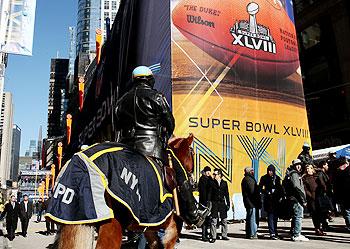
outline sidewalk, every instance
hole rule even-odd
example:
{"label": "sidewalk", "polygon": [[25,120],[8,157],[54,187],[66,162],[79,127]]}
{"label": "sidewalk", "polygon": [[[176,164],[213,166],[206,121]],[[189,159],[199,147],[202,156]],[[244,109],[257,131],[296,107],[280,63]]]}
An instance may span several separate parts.
{"label": "sidewalk", "polygon": [[321,237],[315,235],[311,219],[303,219],[303,227],[302,234],[311,240],[307,242],[295,242],[291,241],[288,233],[290,229],[290,222],[279,221],[278,225],[282,240],[276,241],[269,239],[267,223],[265,222],[260,222],[259,232],[263,237],[263,238],[256,240],[245,239],[245,223],[235,224],[229,224],[229,231],[228,235],[230,239],[229,241],[218,240],[213,244],[201,241],[201,228],[194,231],[183,231],[181,242],[177,249],[208,248],[217,248],[224,249],[228,248],[243,249],[259,249],[274,248],[285,249],[289,248],[306,249],[318,249],[322,248],[341,249],[350,249],[350,233],[345,231],[345,226],[344,219],[335,217],[334,222],[328,224],[335,229],[331,232],[327,232],[327,236]]}
{"label": "sidewalk", "polygon": [[[276,241],[270,240],[268,236],[268,231],[266,222],[261,222],[259,232],[264,237],[258,240],[251,240],[245,239],[244,223],[229,224],[229,241],[224,241],[218,240],[213,244],[201,241],[201,229],[188,231],[184,230],[181,237],[181,243],[176,247],[179,249],[205,248],[236,249],[259,249],[274,248],[285,249],[289,248],[306,249],[318,249],[322,248],[341,249],[350,249],[350,233],[346,232],[344,228],[344,220],[341,218],[335,218],[333,222],[329,225],[335,229],[331,232],[327,232],[327,236],[321,237],[315,235],[314,232],[311,219],[303,219],[303,234],[309,238],[310,242],[292,242],[289,237],[288,233],[290,226],[290,222],[279,221],[278,225],[280,229],[280,234],[284,240]],[[6,234],[6,229],[0,225],[0,249],[10,248],[19,249],[44,249],[54,242],[54,235],[47,236],[43,234],[46,229],[45,222],[37,223],[32,219],[29,225],[28,234],[26,238],[20,236],[20,221],[18,224],[17,237],[11,242],[1,234]]]}
{"label": "sidewalk", "polygon": [[21,224],[19,220],[18,223],[15,239],[12,242],[3,236],[3,234],[7,234],[6,227],[3,227],[3,223],[0,223],[0,249],[12,248],[17,249],[45,249],[49,244],[53,243],[55,235],[51,235],[47,236],[44,233],[46,230],[45,222],[43,221],[39,223],[33,222],[36,220],[36,216],[31,219],[29,224],[27,237],[24,238],[21,234]]}

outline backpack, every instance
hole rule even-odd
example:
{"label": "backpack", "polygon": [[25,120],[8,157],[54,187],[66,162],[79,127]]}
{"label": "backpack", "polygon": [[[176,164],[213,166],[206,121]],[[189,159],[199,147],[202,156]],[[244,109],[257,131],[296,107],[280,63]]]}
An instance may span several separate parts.
{"label": "backpack", "polygon": [[284,192],[287,197],[289,197],[293,196],[293,186],[291,178],[291,175],[289,171],[285,176],[285,177],[282,182],[282,185]]}
{"label": "backpack", "polygon": [[281,219],[285,220],[289,220],[292,218],[293,212],[293,200],[290,198],[289,197],[293,196],[293,187],[291,178],[291,174],[287,173],[285,176],[285,177],[282,182],[282,184],[284,195],[281,201],[280,200],[278,216]]}

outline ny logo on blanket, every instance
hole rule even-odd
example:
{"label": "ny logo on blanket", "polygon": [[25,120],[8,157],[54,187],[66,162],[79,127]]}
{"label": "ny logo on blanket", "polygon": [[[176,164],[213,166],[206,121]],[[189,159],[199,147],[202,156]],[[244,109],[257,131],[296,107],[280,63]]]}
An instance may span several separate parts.
{"label": "ny logo on blanket", "polygon": [[75,154],[70,161],[68,161],[61,171],[57,178],[56,183],[48,209],[47,216],[55,221],[66,224],[83,224],[96,222],[108,219],[114,217],[112,209],[105,203],[105,196],[106,192],[121,204],[125,206],[140,225],[150,226],[159,224],[169,217],[173,210],[172,199],[172,195],[166,191],[163,185],[161,172],[159,166],[149,159],[127,147],[120,143],[105,143],[97,144],[84,151]]}

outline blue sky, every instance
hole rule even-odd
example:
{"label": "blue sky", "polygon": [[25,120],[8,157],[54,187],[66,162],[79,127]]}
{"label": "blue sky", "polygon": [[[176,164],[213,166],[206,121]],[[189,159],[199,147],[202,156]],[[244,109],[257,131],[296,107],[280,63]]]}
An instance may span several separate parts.
{"label": "blue sky", "polygon": [[47,123],[47,116],[48,96],[50,69],[50,58],[56,58],[58,50],[60,58],[68,58],[69,40],[69,35],[68,26],[76,26],[77,4],[77,0],[37,0],[33,53],[32,57],[14,55],[10,55],[5,78],[5,91],[12,92],[13,96],[14,110],[14,123],[18,125],[22,130],[21,145],[21,151],[20,155],[24,155],[25,151],[29,148],[29,141],[32,139],[38,140],[38,136],[39,126],[42,125],[43,129],[43,137],[46,137]]}

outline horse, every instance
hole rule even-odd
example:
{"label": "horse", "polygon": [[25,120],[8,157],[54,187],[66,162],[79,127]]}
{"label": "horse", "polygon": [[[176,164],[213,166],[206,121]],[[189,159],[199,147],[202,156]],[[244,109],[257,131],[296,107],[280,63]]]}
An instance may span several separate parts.
{"label": "horse", "polygon": [[[87,225],[73,225],[61,224],[60,230],[55,239],[54,248],[63,249],[84,249],[93,248],[94,243],[94,230],[96,227],[98,236],[95,249],[116,249],[122,247],[123,231],[126,229],[135,232],[143,232],[148,243],[148,248],[162,248],[169,249],[174,248],[183,224],[183,220],[173,211],[169,217],[161,225],[154,227],[143,227],[138,224],[127,209],[121,205],[106,191],[105,194],[105,200],[108,206],[111,207],[114,213],[114,218],[104,221]],[[192,133],[186,138],[174,138],[169,141],[169,147],[174,153],[188,174],[193,172],[194,165],[193,150],[191,146],[194,138]],[[165,233],[161,240],[158,234],[159,229],[163,229]]]}

